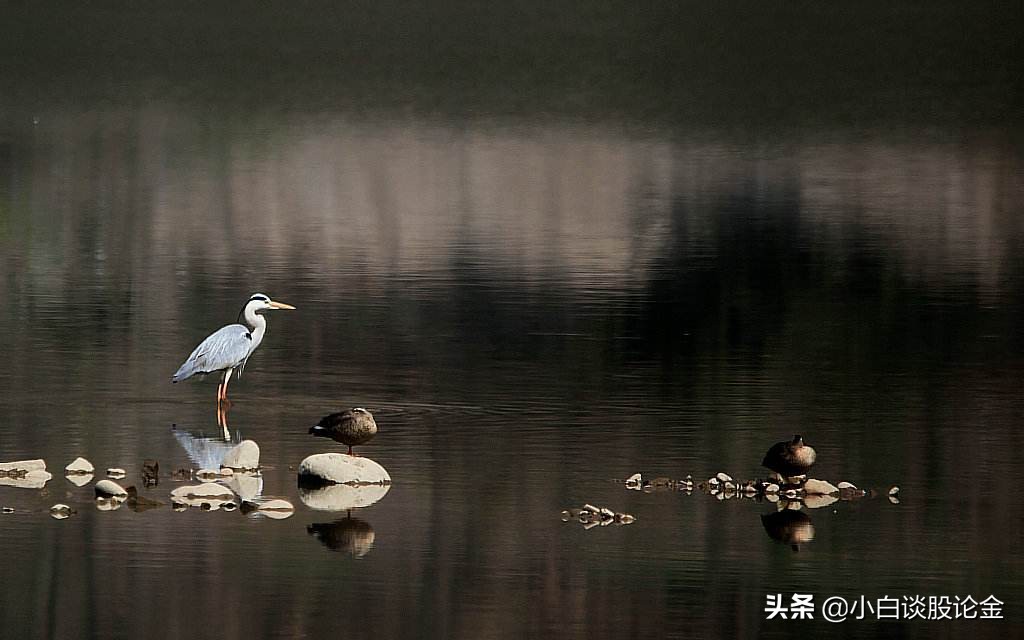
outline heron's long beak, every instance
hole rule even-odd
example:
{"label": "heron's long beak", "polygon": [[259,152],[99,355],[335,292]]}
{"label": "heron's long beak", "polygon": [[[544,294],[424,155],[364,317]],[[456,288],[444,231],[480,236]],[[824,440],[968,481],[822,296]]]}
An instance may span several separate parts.
{"label": "heron's long beak", "polygon": [[269,301],[267,304],[272,307],[276,309],[291,310],[295,310],[295,307],[285,303],[273,301]]}

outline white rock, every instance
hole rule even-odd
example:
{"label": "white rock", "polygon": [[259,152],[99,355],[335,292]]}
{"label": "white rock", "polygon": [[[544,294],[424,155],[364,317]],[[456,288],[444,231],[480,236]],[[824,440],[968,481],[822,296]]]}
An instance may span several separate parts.
{"label": "white rock", "polygon": [[93,474],[69,474],[64,477],[69,482],[79,487],[89,484],[94,478]]}
{"label": "white rock", "polygon": [[119,468],[108,468],[106,471],[107,476],[111,478],[118,479],[123,479],[126,475],[126,470]]}
{"label": "white rock", "polygon": [[626,487],[630,489],[639,489],[642,484],[642,477],[640,473],[635,473],[626,480],[625,483]]}
{"label": "white rock", "polygon": [[223,485],[215,483],[204,483],[199,485],[183,486],[173,489],[171,493],[171,498],[221,498],[233,500],[235,495],[231,490]]}
{"label": "white rock", "polygon": [[4,463],[0,463],[0,472],[20,471],[31,472],[29,471],[46,470],[46,464],[43,459],[34,459],[32,460],[24,460]]}
{"label": "white rock", "polygon": [[59,503],[53,505],[50,509],[51,516],[56,519],[66,519],[76,511],[69,506],[63,503]]}
{"label": "white rock", "polygon": [[898,495],[900,491],[899,487],[894,485],[889,489],[888,494],[889,496],[893,496],[894,497]]}
{"label": "white rock", "polygon": [[216,510],[227,507],[228,503],[234,506],[235,494],[229,489],[221,484],[211,483],[205,483],[198,485],[184,486],[175,488],[171,493],[172,503],[176,505],[184,505],[212,510]]}
{"label": "white rock", "polygon": [[328,483],[357,485],[364,484],[391,484],[391,478],[386,470],[381,465],[366,457],[349,456],[341,453],[322,453],[309,456],[301,462],[298,473],[300,478],[309,481],[319,481]]}
{"label": "white rock", "polygon": [[812,478],[805,481],[803,488],[804,492],[808,495],[830,495],[839,493],[839,488],[826,481]]}
{"label": "white rock", "polygon": [[273,519],[284,519],[289,517],[294,514],[294,507],[290,501],[279,499],[271,499],[261,502],[256,505],[256,512],[266,517]]}
{"label": "white rock", "polygon": [[780,485],[773,483],[769,483],[765,488],[765,494],[777,494],[780,490]]}
{"label": "white rock", "polygon": [[90,474],[94,472],[94,466],[86,459],[82,457],[78,457],[65,467],[66,474]]}
{"label": "white rock", "polygon": [[838,500],[837,496],[829,494],[809,494],[804,497],[803,501],[806,506],[811,509],[815,509],[828,506],[834,503]]}
{"label": "white rock", "polygon": [[326,485],[315,489],[299,488],[299,496],[304,505],[314,510],[327,511],[343,511],[370,506],[384,497],[390,489],[390,485],[370,484],[372,485]]}
{"label": "white rock", "polygon": [[840,481],[837,486],[840,490],[845,489],[856,490],[857,488],[855,484],[845,481]]}
{"label": "white rock", "polygon": [[97,482],[94,488],[97,497],[122,497],[127,496],[126,490],[111,480],[105,479]]}
{"label": "white rock", "polygon": [[38,469],[28,470],[24,475],[13,477],[4,477],[0,476],[0,486],[10,486],[19,488],[34,489],[41,489],[52,478],[52,474],[44,470]]}
{"label": "white rock", "polygon": [[226,453],[220,467],[230,468],[235,471],[240,471],[255,470],[259,468],[259,463],[260,451],[258,446],[253,440],[244,440]]}
{"label": "white rock", "polygon": [[716,476],[717,479],[722,482],[733,482],[733,478],[729,475],[723,472],[719,472]]}

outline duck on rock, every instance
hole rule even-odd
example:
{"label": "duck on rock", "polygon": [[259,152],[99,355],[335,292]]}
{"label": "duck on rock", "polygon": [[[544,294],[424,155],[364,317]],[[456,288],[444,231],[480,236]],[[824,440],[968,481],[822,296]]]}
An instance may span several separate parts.
{"label": "duck on rock", "polygon": [[309,433],[319,437],[326,437],[349,447],[348,455],[353,455],[352,450],[353,446],[365,444],[375,436],[378,429],[372,414],[365,409],[359,407],[325,416],[316,425],[310,428]]}
{"label": "duck on rock", "polygon": [[791,441],[777,443],[769,449],[762,462],[763,466],[777,473],[785,479],[803,479],[813,465],[816,459],[816,453],[813,448],[805,444],[801,435],[795,435]]}

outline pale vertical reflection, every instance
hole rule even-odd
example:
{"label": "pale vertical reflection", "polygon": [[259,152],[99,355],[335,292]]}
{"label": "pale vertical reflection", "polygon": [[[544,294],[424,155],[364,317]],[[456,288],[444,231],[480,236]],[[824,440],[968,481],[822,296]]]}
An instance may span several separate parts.
{"label": "pale vertical reflection", "polygon": [[1016,210],[995,195],[1008,191],[1022,195],[1021,182],[1013,177],[1020,163],[1002,155],[1006,151],[997,144],[938,144],[869,142],[856,145],[811,146],[801,150],[799,160],[801,209],[826,239],[841,240],[854,224],[883,242],[885,250],[898,257],[911,276],[941,287],[944,278],[955,273],[973,274],[982,293],[992,295],[999,288],[999,280],[1013,251]]}

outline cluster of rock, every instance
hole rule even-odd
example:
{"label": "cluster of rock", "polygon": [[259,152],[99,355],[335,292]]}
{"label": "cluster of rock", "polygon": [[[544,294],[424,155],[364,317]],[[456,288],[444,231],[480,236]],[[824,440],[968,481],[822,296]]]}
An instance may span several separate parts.
{"label": "cluster of rock", "polygon": [[563,510],[561,516],[562,522],[578,521],[586,530],[597,526],[626,525],[633,523],[636,519],[633,515],[617,512],[605,507],[597,507],[588,503],[579,508]]}
{"label": "cluster of rock", "polygon": [[[658,477],[648,480],[636,472],[625,481],[626,489],[639,491],[672,490],[685,491],[688,495],[695,489],[720,500],[736,498],[745,498],[775,502],[782,500],[800,500],[809,506],[825,506],[839,500],[849,501],[865,497],[877,497],[881,492],[872,489],[862,490],[851,482],[843,481],[835,485],[828,481],[812,478],[784,478],[774,472],[765,479],[736,480],[724,471],[697,483],[688,475],[683,479],[674,479],[666,477]],[[899,488],[894,486],[885,491],[890,501],[898,505]]]}
{"label": "cluster of rock", "polygon": [[41,488],[53,477],[47,470],[45,460],[39,459],[4,463],[0,463],[0,486],[11,486],[36,489]]}
{"label": "cluster of rock", "polygon": [[[204,510],[241,510],[245,513],[256,513],[275,519],[289,517],[295,509],[288,500],[260,496],[261,484],[259,473],[259,446],[251,440],[245,440],[227,452],[220,468],[199,470],[179,469],[171,474],[171,479],[177,481],[201,480],[201,484],[176,487],[170,494],[173,509],[181,511],[194,507]],[[115,510],[126,504],[136,512],[165,505],[162,502],[141,496],[134,486],[123,487],[115,481],[128,476],[123,468],[115,467],[106,470],[107,478],[97,481],[94,486],[95,505],[98,510],[109,511]],[[43,459],[0,464],[0,485],[5,480],[14,487],[41,488],[53,477],[46,471]],[[80,488],[92,482],[96,470],[93,464],[83,457],[78,457],[65,467],[65,478]],[[144,486],[156,486],[159,482],[159,463],[154,460],[145,460],[140,471]],[[77,511],[67,504],[58,503],[49,508],[50,515],[57,519],[66,519]]]}

